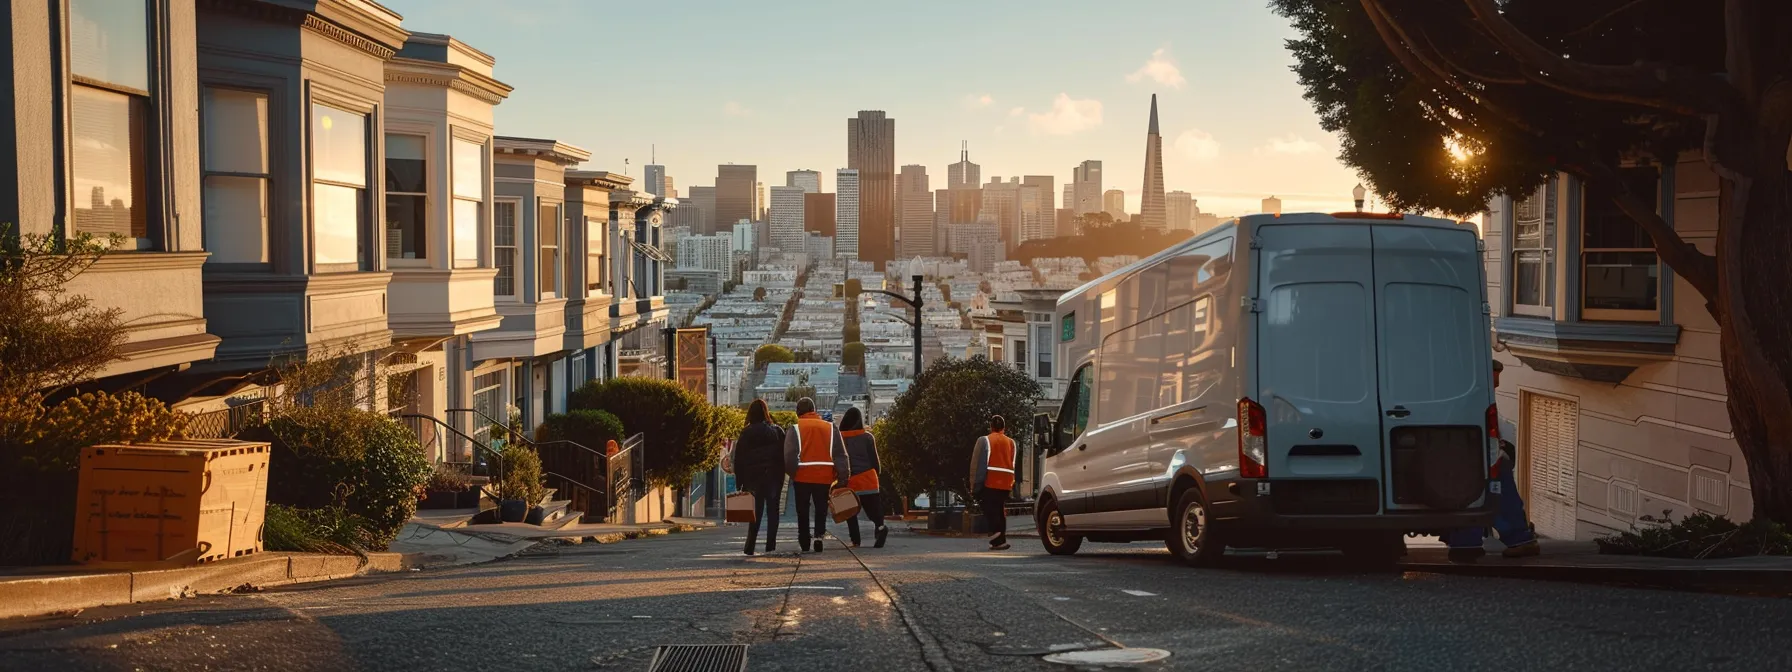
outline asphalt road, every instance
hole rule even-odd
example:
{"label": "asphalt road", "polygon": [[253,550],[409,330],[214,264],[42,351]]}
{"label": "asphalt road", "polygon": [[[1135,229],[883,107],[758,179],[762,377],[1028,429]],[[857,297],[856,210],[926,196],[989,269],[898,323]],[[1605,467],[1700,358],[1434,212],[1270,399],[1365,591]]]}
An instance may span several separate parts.
{"label": "asphalt road", "polygon": [[1000,554],[982,550],[982,541],[893,534],[889,548],[848,551],[834,540],[825,553],[796,555],[790,538],[776,555],[740,556],[741,527],[598,545],[585,545],[483,565],[164,603],[89,610],[75,617],[0,622],[0,670],[645,670],[656,646],[672,644],[747,644],[750,670],[990,670],[1063,669],[1040,658],[1055,647],[1161,647],[1174,655],[1157,669],[1276,670],[1605,670],[1792,670],[1792,600],[1423,574],[1361,573],[1339,568],[1335,556],[1238,557],[1218,569],[1195,570],[1175,565],[1160,545],[1090,545],[1070,559],[1047,556],[1031,538]]}

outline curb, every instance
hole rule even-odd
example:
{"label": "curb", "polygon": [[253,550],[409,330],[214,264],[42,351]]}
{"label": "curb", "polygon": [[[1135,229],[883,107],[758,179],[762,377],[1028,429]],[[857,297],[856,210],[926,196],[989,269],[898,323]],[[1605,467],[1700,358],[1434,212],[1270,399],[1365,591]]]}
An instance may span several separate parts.
{"label": "curb", "polygon": [[1792,571],[1772,569],[1728,568],[1656,568],[1613,566],[1591,566],[1548,564],[1499,564],[1403,562],[1396,566],[1402,571],[1471,576],[1601,584],[1615,584],[1695,591],[1783,595],[1792,595]]}
{"label": "curb", "polygon": [[419,566],[422,554],[370,553],[364,558],[357,556],[275,552],[188,567],[129,571],[102,571],[88,574],[37,577],[31,576],[0,578],[0,619],[31,617],[73,612],[95,607],[186,598],[200,595],[258,591],[263,588],[346,578],[373,573],[405,571]]}

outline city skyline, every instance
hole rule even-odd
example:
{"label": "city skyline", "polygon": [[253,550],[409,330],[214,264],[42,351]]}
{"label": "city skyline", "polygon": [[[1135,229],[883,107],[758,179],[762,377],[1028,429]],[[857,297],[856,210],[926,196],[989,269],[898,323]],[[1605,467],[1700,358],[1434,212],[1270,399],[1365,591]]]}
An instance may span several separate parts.
{"label": "city skyline", "polygon": [[[1072,181],[1071,168],[1086,159],[1104,162],[1106,184],[1126,190],[1128,202],[1139,202],[1143,160],[1137,140],[1138,120],[1147,118],[1150,94],[1160,94],[1165,189],[1189,191],[1206,211],[1227,215],[1254,213],[1263,196],[1277,193],[1291,210],[1348,210],[1357,175],[1336,161],[1336,140],[1321,129],[1289,66],[1294,62],[1282,43],[1294,30],[1262,5],[1193,6],[1151,1],[1064,22],[1067,6],[1017,14],[979,6],[951,6],[959,21],[940,22],[938,4],[893,7],[876,19],[881,29],[861,35],[827,29],[821,22],[870,20],[865,9],[801,2],[719,8],[680,17],[680,30],[648,36],[625,31],[609,49],[619,54],[652,53],[654,68],[623,69],[616,79],[660,104],[633,106],[604,105],[599,93],[565,85],[558,73],[590,57],[576,44],[529,39],[530,27],[561,21],[662,22],[663,9],[644,5],[591,6],[572,2],[540,2],[495,15],[466,0],[392,0],[388,4],[411,24],[426,25],[480,46],[498,60],[496,76],[518,90],[494,111],[498,126],[527,128],[593,150],[592,168],[641,174],[640,165],[656,162],[680,185],[708,185],[719,163],[754,164],[772,176],[804,167],[822,172],[822,191],[837,191],[831,171],[849,165],[838,137],[839,119],[873,108],[903,121],[893,163],[923,165],[942,176],[965,140],[986,175],[1053,175],[1061,184]],[[1057,62],[1053,67],[1005,68],[1003,77],[967,76],[961,64],[981,60],[1014,64]],[[819,72],[782,72],[773,64],[817,50],[841,55],[818,63]],[[952,53],[891,57],[923,39],[968,44]],[[817,37],[813,43],[764,43],[749,36],[793,31]],[[1118,46],[1071,55],[1059,46],[1070,41]],[[616,123],[638,130],[624,138],[600,129]],[[600,110],[599,116],[565,113],[568,108]]]}

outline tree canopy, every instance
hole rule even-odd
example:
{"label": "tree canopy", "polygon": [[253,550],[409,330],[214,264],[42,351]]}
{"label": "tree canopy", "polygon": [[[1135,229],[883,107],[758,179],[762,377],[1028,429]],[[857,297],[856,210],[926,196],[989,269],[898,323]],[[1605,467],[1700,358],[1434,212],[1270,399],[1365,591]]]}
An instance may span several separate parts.
{"label": "tree canopy", "polygon": [[[1023,372],[979,356],[968,359],[939,359],[922,371],[911,387],[898,397],[885,419],[874,426],[882,460],[894,477],[897,489],[906,496],[933,491],[951,491],[968,500],[971,489],[967,481],[972,448],[977,438],[988,433],[988,420],[992,414],[1002,414],[1014,428],[1025,427],[1043,390]],[[1010,431],[1020,455],[1025,455],[1032,441],[1029,431]]]}
{"label": "tree canopy", "polygon": [[[1100,257],[1123,255],[1149,256],[1189,237],[1192,232],[1181,230],[1163,231],[1145,228],[1133,223],[1104,223],[1098,219],[1086,221],[1080,235],[1031,240],[1019,245],[1014,256],[1023,264],[1029,264],[1036,258],[1078,257],[1092,262]],[[1087,217],[1098,214],[1105,218],[1107,213],[1090,213]]]}
{"label": "tree canopy", "polygon": [[721,440],[725,436],[717,415],[703,398],[674,381],[654,378],[624,376],[602,382],[591,381],[569,394],[568,408],[573,410],[588,409],[605,411],[615,416],[629,432],[644,434],[644,458],[646,481],[661,485],[681,483],[697,472],[714,466],[719,457]]}
{"label": "tree canopy", "polygon": [[776,344],[764,344],[754,351],[754,369],[763,369],[771,363],[791,363],[797,361],[796,354],[787,347]]}

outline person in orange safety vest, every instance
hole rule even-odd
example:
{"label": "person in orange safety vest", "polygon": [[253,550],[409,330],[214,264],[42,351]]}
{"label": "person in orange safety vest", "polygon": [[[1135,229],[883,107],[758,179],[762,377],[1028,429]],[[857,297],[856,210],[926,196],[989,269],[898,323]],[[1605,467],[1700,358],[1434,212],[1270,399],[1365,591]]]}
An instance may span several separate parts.
{"label": "person in orange safety vest", "polygon": [[[873,523],[874,545],[877,549],[885,546],[888,531],[885,525],[879,472],[881,464],[874,436],[865,428],[862,411],[855,406],[846,410],[839,424],[840,434],[846,447],[851,473],[846,485],[857,495],[860,502],[860,512]],[[861,544],[861,534],[857,515],[847,521],[852,546],[857,547]]]}
{"label": "person in orange safety vest", "polygon": [[[845,484],[849,477],[849,463],[842,438],[834,426],[819,416],[812,399],[805,397],[797,401],[798,422],[786,433],[785,451],[787,472],[792,476],[792,506],[797,510],[799,547],[818,553],[822,551],[828,512],[829,492],[835,483]],[[812,529],[809,521],[812,512],[814,520]]]}
{"label": "person in orange safety vest", "polygon": [[970,483],[987,521],[992,535],[989,542],[991,550],[1005,550],[1010,547],[1006,540],[1005,507],[1015,483],[1016,449],[1014,441],[1005,434],[1005,419],[999,415],[992,415],[989,423],[990,433],[978,439],[973,452]]}

